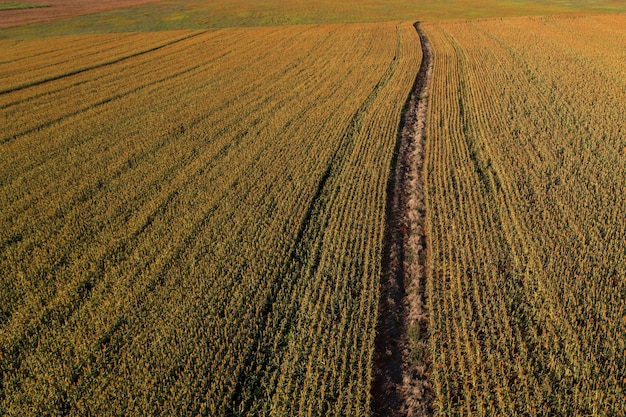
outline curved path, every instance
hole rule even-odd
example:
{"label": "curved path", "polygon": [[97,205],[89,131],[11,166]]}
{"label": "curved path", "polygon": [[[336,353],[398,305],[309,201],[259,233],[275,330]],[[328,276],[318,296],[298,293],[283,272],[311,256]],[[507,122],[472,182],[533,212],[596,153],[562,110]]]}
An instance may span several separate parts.
{"label": "curved path", "polygon": [[416,22],[415,27],[419,35],[422,48],[422,61],[402,117],[393,166],[388,185],[388,197],[380,308],[374,363],[374,378],[372,394],[374,416],[424,416],[431,415],[432,390],[429,382],[429,367],[430,361],[427,343],[427,330],[428,316],[424,295],[425,283],[426,237],[424,227],[425,206],[424,201],[423,168],[427,127],[427,113],[433,56],[430,44],[420,25]]}

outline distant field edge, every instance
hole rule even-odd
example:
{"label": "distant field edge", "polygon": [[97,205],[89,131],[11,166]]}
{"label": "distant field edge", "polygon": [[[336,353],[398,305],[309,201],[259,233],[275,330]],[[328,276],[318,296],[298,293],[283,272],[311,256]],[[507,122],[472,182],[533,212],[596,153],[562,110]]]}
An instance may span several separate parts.
{"label": "distant field edge", "polygon": [[63,34],[75,34],[81,26],[80,22],[89,21],[100,19],[107,19],[106,12],[123,10],[122,15],[133,15],[135,20],[141,20],[143,15],[137,14],[137,6],[154,3],[160,0],[110,0],[105,2],[92,0],[35,0],[31,2],[0,2],[0,38],[5,38],[3,31],[7,29],[20,29],[19,34],[23,31],[30,32],[30,36],[48,36],[53,35],[62,28]]}
{"label": "distant field edge", "polygon": [[567,16],[618,13],[626,13],[626,3],[605,1],[589,2],[542,2],[530,0],[509,1],[503,0],[483,0],[479,3],[462,0],[452,0],[443,7],[439,0],[426,0],[419,2],[411,2],[407,0],[368,0],[360,3],[358,8],[352,2],[323,0],[313,3],[297,0],[282,3],[275,0],[261,0],[253,2],[242,0],[222,1],[192,0],[188,1],[176,0],[114,0],[103,4],[90,0],[73,3],[66,0],[48,1],[53,7],[34,10],[15,10],[0,14],[0,38],[31,37],[102,33],[163,31],[167,30],[242,27],[287,26],[308,24],[389,22],[400,21],[418,21],[426,23],[435,21],[465,19],[501,18],[529,16]]}

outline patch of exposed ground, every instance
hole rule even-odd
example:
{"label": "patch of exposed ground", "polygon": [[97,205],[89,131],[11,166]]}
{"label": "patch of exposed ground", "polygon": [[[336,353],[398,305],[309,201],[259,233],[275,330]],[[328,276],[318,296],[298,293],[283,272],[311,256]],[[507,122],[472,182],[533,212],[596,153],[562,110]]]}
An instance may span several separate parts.
{"label": "patch of exposed ground", "polygon": [[433,59],[431,45],[417,22],[415,26],[420,38],[423,55],[419,71],[403,113],[397,145],[393,170],[388,186],[388,193],[385,244],[375,359],[374,380],[372,391],[374,416],[431,416],[432,389],[429,380],[429,353],[427,347],[427,331],[428,315],[424,297],[425,280],[426,238],[424,228],[425,205],[424,200],[423,169],[429,89]]}
{"label": "patch of exposed ground", "polygon": [[24,9],[5,10],[0,13],[0,28],[5,28],[19,26],[30,23],[49,21],[56,19],[88,14],[122,8],[130,7],[160,1],[158,0],[109,0],[105,1],[99,0],[28,0],[28,4],[40,4],[47,7],[36,7]]}

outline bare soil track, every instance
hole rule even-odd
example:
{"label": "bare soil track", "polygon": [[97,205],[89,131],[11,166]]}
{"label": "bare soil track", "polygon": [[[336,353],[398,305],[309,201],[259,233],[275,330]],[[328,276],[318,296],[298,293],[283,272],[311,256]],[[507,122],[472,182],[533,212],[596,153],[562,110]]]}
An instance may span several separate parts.
{"label": "bare soil track", "polygon": [[158,0],[109,0],[105,1],[89,0],[29,0],[28,3],[37,4],[42,4],[50,7],[9,10],[0,12],[0,28],[5,28],[18,26],[30,23],[41,22],[57,19],[111,10],[121,8],[137,6],[143,4],[156,2]]}
{"label": "bare soil track", "polygon": [[426,240],[424,225],[424,207],[423,165],[425,149],[428,97],[433,58],[431,47],[420,25],[416,22],[415,27],[419,35],[422,49],[422,60],[417,76],[403,112],[392,171],[388,184],[385,239],[381,285],[381,297],[374,363],[374,381],[372,391],[374,414],[378,416],[431,416],[432,392],[429,381],[429,359],[427,345],[427,312],[424,298],[425,278]]}

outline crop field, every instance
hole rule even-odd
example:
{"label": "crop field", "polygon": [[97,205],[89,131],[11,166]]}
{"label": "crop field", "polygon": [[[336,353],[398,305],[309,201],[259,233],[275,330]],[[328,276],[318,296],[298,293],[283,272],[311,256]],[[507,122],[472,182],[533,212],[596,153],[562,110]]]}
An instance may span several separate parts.
{"label": "crop field", "polygon": [[410,22],[93,35],[0,41],[0,401],[0,414],[9,416],[48,415],[361,415],[369,413],[371,373],[378,302],[386,187],[402,108],[422,58],[418,37]]}
{"label": "crop field", "polygon": [[429,253],[427,262],[430,351],[432,355],[433,408],[436,416],[479,415],[608,415],[626,415],[626,160],[626,15],[577,18],[530,18],[434,23],[423,26],[435,50],[425,175]]}
{"label": "crop field", "polygon": [[626,14],[593,14],[626,12],[622,0],[376,0],[227,0],[30,0],[26,2],[0,2],[0,416],[81,415],[328,416],[626,416]]}
{"label": "crop field", "polygon": [[[337,23],[437,21],[443,19],[459,19],[560,14],[577,15],[588,13],[613,13],[626,12],[626,3],[621,0],[412,0],[362,0],[356,1],[332,0],[108,0],[32,0],[55,6],[45,9],[24,10],[0,13],[0,29],[0,39],[16,37],[32,37],[120,32],[218,28],[233,27],[268,26]],[[23,24],[36,21],[41,23]]]}

